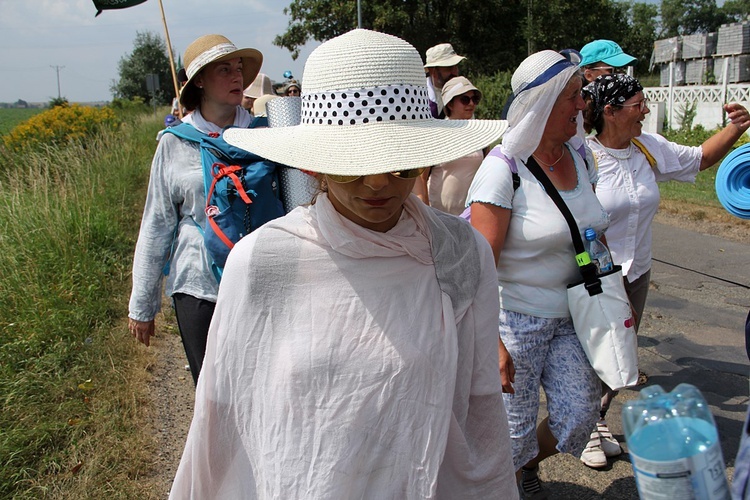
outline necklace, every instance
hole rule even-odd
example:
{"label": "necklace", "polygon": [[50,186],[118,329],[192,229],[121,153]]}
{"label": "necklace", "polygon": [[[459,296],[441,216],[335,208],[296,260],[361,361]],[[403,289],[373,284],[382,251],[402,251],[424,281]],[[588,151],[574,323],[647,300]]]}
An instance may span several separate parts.
{"label": "necklace", "polygon": [[595,138],[596,142],[601,145],[604,149],[606,153],[617,160],[627,160],[632,156],[633,152],[633,143],[629,142],[627,147],[624,149],[618,149],[610,148],[601,143],[597,136]]}
{"label": "necklace", "polygon": [[559,158],[552,163],[548,164],[539,159],[536,155],[532,154],[532,157],[539,163],[544,166],[548,168],[550,172],[554,172],[554,166],[559,163],[562,159],[564,155],[565,151],[565,147],[563,145],[561,154]]}

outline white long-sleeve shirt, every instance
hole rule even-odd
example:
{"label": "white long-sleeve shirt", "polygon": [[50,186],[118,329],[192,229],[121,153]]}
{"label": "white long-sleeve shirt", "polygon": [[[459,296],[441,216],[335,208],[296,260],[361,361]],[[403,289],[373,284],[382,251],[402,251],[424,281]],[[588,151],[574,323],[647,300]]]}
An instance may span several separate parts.
{"label": "white long-sleeve shirt", "polygon": [[702,158],[702,148],[685,146],[668,141],[664,137],[653,134],[643,133],[637,139],[643,144],[656,161],[656,167],[652,169],[645,155],[632,144],[628,150],[614,150],[617,156],[631,156],[625,159],[619,159],[608,153],[606,148],[593,138],[587,139],[598,166],[598,181],[596,187],[596,195],[611,219],[606,238],[614,263],[622,266],[624,275],[631,283],[651,269],[652,251],[652,222],[660,203],[660,193],[657,183],[670,180],[694,183]]}
{"label": "white long-sleeve shirt", "polygon": [[149,184],[138,240],[135,251],[132,275],[133,284],[129,308],[129,317],[139,321],[151,321],[159,311],[161,303],[163,276],[162,271],[172,250],[172,257],[166,282],[166,294],[184,293],[200,299],[215,301],[218,290],[218,284],[211,271],[211,261],[203,242],[203,235],[198,226],[205,227],[205,204],[204,183],[200,156],[199,145],[179,138],[169,132],[161,137],[152,162]]}

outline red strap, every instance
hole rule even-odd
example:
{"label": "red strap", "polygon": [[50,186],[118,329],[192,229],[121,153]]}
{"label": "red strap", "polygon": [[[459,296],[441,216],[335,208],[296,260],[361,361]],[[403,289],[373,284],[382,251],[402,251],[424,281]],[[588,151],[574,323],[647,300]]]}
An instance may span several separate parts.
{"label": "red strap", "polygon": [[241,167],[237,165],[227,166],[220,163],[214,163],[212,166],[212,173],[213,179],[206,202],[206,206],[209,206],[212,195],[214,193],[215,185],[221,178],[227,176],[231,179],[243,201],[247,204],[251,204],[252,200],[247,195],[236,173],[236,172],[241,170]]}
{"label": "red strap", "polygon": [[[206,208],[209,207],[212,196],[214,192],[216,183],[223,177],[229,177],[232,181],[236,189],[243,201],[247,204],[251,204],[252,200],[247,195],[236,173],[241,170],[241,166],[235,165],[228,166],[217,162],[212,165],[212,172],[213,180],[209,190],[206,202]],[[226,246],[230,249],[234,248],[234,243],[228,238],[215,221],[214,218],[209,216],[207,219],[214,232]]]}
{"label": "red strap", "polygon": [[215,233],[228,248],[231,249],[234,247],[234,243],[228,238],[215,221],[213,217],[207,217],[208,221]]}

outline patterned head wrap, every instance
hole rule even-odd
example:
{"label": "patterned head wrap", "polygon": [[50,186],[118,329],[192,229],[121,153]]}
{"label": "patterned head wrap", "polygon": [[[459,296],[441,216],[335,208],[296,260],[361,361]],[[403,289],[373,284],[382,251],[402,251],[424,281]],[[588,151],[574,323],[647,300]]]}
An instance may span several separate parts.
{"label": "patterned head wrap", "polygon": [[611,75],[602,75],[596,78],[596,80],[585,86],[582,91],[584,99],[592,99],[594,104],[594,121],[598,120],[601,116],[606,105],[620,106],[643,89],[640,83],[634,78],[625,74],[615,74]]}

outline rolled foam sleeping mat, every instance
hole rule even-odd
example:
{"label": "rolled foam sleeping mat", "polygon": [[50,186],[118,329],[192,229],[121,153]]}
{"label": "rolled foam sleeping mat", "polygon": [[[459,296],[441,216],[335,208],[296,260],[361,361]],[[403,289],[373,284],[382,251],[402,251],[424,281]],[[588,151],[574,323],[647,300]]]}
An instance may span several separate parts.
{"label": "rolled foam sleeping mat", "polygon": [[717,172],[715,184],[717,196],[720,202],[729,213],[739,218],[750,219],[750,144],[745,144],[728,155],[720,165]]}

